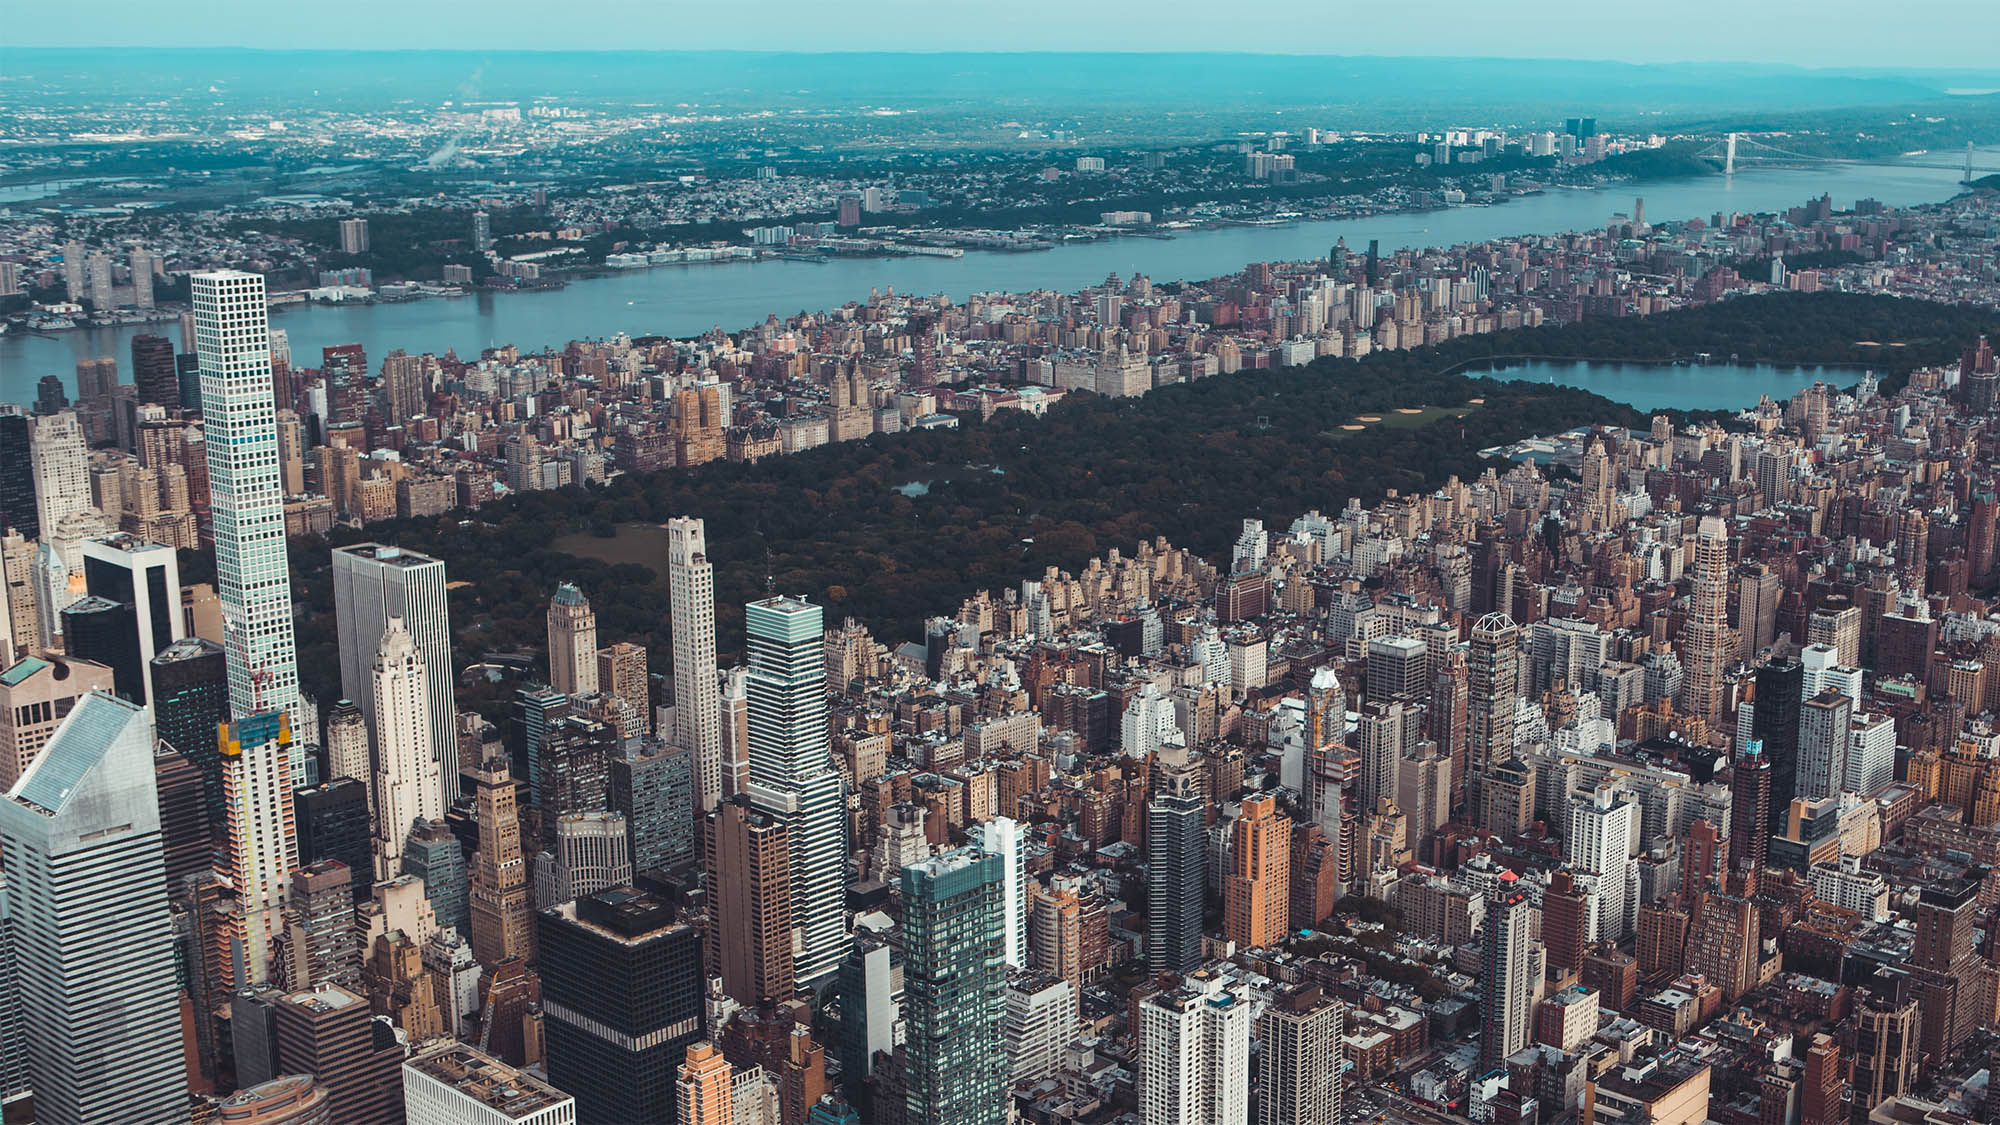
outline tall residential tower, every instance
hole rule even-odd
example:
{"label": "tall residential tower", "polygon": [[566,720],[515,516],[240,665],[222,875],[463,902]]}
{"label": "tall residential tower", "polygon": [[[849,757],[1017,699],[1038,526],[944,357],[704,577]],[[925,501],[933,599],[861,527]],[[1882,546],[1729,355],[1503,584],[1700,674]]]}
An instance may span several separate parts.
{"label": "tall residential tower", "polygon": [[[219,599],[223,619],[231,709],[237,717],[292,709],[299,698],[282,486],[280,476],[264,277],[258,274],[226,270],[192,274],[190,282],[200,379]],[[293,776],[303,778],[302,763]]]}
{"label": "tall residential tower", "polygon": [[713,568],[707,557],[703,520],[676,517],[668,522],[668,573],[670,586],[676,743],[694,749],[698,770],[700,809],[714,809],[722,795],[721,699],[717,676]]}
{"label": "tall residential tower", "polygon": [[794,597],[772,597],[746,606],[750,794],[754,804],[785,824],[790,848],[794,926],[800,933],[795,971],[801,983],[821,980],[836,972],[850,945],[845,905],[847,844],[843,781],[831,762],[821,608]]}

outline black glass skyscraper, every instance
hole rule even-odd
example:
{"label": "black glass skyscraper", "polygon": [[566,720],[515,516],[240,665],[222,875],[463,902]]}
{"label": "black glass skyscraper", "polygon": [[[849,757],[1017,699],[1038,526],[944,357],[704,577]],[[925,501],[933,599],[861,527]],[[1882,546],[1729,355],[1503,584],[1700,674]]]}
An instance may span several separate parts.
{"label": "black glass skyscraper", "polygon": [[72,656],[106,665],[114,671],[114,691],[119,697],[141,705],[146,704],[144,662],[139,639],[137,616],[131,604],[95,596],[87,596],[63,609],[61,616],[66,650]]}
{"label": "black glass skyscraper", "polygon": [[1206,838],[1205,811],[1192,770],[1182,763],[1169,768],[1166,787],[1154,796],[1148,808],[1147,857],[1147,902],[1148,906],[1147,967],[1152,972],[1189,972],[1202,961],[1202,926],[1206,877]]}
{"label": "black glass skyscraper", "polygon": [[371,825],[368,790],[358,779],[340,778],[318,785],[293,791],[299,864],[305,865],[323,860],[335,860],[347,865],[353,873],[353,887],[357,901],[369,897],[374,879]]}
{"label": "black glass skyscraper", "polygon": [[1800,720],[1803,688],[1803,665],[1795,659],[1787,658],[1760,667],[1756,674],[1752,736],[1762,742],[1764,756],[1770,761],[1769,828],[1774,832],[1782,830],[1792,801],[1797,794],[1797,774]]}
{"label": "black glass skyscraper", "polygon": [[224,824],[221,763],[218,742],[218,726],[229,718],[224,651],[217,644],[197,637],[187,637],[166,647],[152,659],[153,703],[157,737],[193,762],[201,771],[211,824]]}
{"label": "black glass skyscraper", "polygon": [[200,380],[198,356],[195,352],[177,354],[175,362],[179,406],[185,411],[198,411],[201,406]]}
{"label": "black glass skyscraper", "polygon": [[154,759],[157,801],[159,809],[166,878],[170,896],[182,878],[214,866],[214,839],[200,770],[186,756],[165,747],[158,747]]}
{"label": "black glass skyscraper", "polygon": [[11,410],[0,414],[0,533],[10,527],[30,541],[40,539],[40,527],[29,448],[29,418],[25,415]]}
{"label": "black glass skyscraper", "polygon": [[138,400],[143,403],[152,403],[172,408],[180,406],[179,378],[173,343],[165,337],[154,334],[140,334],[131,340],[131,359]]}
{"label": "black glass skyscraper", "polygon": [[60,376],[51,374],[43,376],[37,383],[37,394],[34,411],[36,414],[45,415],[57,413],[68,406],[66,391]]}
{"label": "black glass skyscraper", "polygon": [[676,921],[672,907],[664,900],[628,887],[609,890],[542,911],[537,918],[546,1054],[549,1082],[576,1097],[578,1121],[653,1121],[671,1123],[677,1120],[675,1077],[688,1045],[702,1038],[703,972],[699,937],[692,927]]}

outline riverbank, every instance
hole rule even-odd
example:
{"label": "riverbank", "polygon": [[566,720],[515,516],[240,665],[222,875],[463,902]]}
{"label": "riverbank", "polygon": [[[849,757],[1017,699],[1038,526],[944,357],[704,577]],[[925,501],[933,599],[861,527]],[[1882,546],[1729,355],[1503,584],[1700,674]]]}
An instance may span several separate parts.
{"label": "riverbank", "polygon": [[[1419,213],[1389,213],[1354,219],[1306,219],[1284,226],[1232,226],[1182,232],[1171,238],[1104,238],[1032,254],[969,250],[961,258],[830,259],[824,262],[757,261],[729,270],[649,269],[570,279],[562,288],[543,292],[477,291],[467,301],[295,306],[272,319],[289,333],[293,354],[305,362],[325,347],[359,342],[372,358],[396,349],[475,356],[481,348],[513,344],[527,351],[618,334],[690,337],[719,327],[729,331],[802,310],[828,309],[867,299],[871,291],[950,294],[959,299],[980,292],[1075,291],[1111,275],[1197,280],[1233,273],[1249,262],[1320,258],[1341,237],[1357,255],[1377,240],[1385,251],[1483,242],[1513,236],[1601,229],[1615,211],[1629,213],[1634,200],[1606,189],[1583,189],[1516,197],[1503,207],[1462,207]],[[1779,210],[1828,193],[1843,207],[1868,197],[1893,207],[1938,202],[1957,193],[1956,174],[1945,170],[1889,165],[1848,165],[1822,171],[1778,170],[1646,185],[1646,210],[1655,221]],[[76,362],[101,355],[126,357],[136,327],[83,329],[49,337],[0,336],[0,401],[32,402],[38,378],[52,373],[70,384]]]}

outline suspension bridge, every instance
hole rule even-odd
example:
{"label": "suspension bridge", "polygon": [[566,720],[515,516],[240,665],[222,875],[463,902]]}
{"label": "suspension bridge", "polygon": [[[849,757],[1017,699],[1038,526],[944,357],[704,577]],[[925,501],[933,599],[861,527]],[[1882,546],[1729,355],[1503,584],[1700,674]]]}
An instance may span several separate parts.
{"label": "suspension bridge", "polygon": [[[1718,165],[1725,174],[1732,174],[1740,167],[1815,167],[1833,164],[1871,164],[1879,161],[1809,155],[1787,150],[1741,133],[1732,133],[1698,150],[1695,155],[1699,158]],[[2000,173],[2000,167],[1975,166],[1975,147],[1968,142],[1962,164],[1937,161],[1897,160],[1898,167],[1962,170],[1962,182],[1969,183],[1985,173]]]}

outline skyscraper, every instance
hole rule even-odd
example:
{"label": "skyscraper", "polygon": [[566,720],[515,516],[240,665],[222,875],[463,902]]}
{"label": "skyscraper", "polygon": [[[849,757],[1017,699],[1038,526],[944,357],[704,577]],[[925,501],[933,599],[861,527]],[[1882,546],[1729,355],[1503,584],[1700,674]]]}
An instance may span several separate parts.
{"label": "skyscraper", "polygon": [[1915,912],[1916,934],[1909,965],[1918,1006],[1923,1051],[1942,1059],[1961,1045],[1977,1030],[1975,968],[1980,958],[1972,946],[1980,885],[1977,879],[1961,878],[1921,889]]}
{"label": "skyscraper", "polygon": [[1516,893],[1501,899],[1487,914],[1482,948],[1480,1073],[1502,1066],[1505,1059],[1529,1044],[1535,985],[1530,931],[1533,909],[1526,896]]}
{"label": "skyscraper", "polygon": [[1541,935],[1546,951],[1547,966],[1552,970],[1579,971],[1590,937],[1590,915],[1593,904],[1589,891],[1578,886],[1572,871],[1559,869],[1551,873],[1543,897]]}
{"label": "skyscraper", "polygon": [[565,814],[599,812],[607,807],[610,789],[610,763],[615,747],[615,731],[610,725],[572,714],[552,724],[541,742],[535,785],[536,806],[540,815],[542,834],[538,844],[546,849],[553,840],[555,821]]}
{"label": "skyscraper", "polygon": [[129,605],[99,597],[84,596],[63,609],[61,616],[65,649],[76,659],[105,665],[113,669],[113,691],[121,697],[143,705],[146,701],[144,680],[145,662],[141,657],[135,615]]}
{"label": "skyscraper", "polygon": [[[338,548],[332,553],[336,623],[339,639],[342,695],[356,703],[371,725],[375,714],[371,668],[391,617],[401,618],[427,669],[425,712],[429,723],[431,753],[437,763],[442,807],[448,807],[460,794],[450,623],[445,569],[441,560],[392,546],[368,543]],[[373,730],[379,744],[382,732]]]}
{"label": "skyscraper", "polygon": [[438,925],[469,934],[469,873],[460,839],[442,822],[434,820],[412,826],[404,845],[400,873],[422,879]]}
{"label": "skyscraper", "polygon": [[1396,800],[1399,769],[1403,761],[1414,755],[1420,741],[1421,713],[1417,708],[1401,700],[1379,701],[1372,698],[1363,706],[1357,726],[1361,770],[1355,792],[1357,807],[1372,811],[1381,799]]}
{"label": "skyscraper", "polygon": [[795,991],[791,862],[792,851],[783,822],[756,808],[746,794],[723,801],[707,819],[706,844],[711,920],[707,933],[708,972],[720,976],[725,992],[748,1008],[765,998],[788,999]]}
{"label": "skyscraper", "polygon": [[[402,1065],[403,1103],[408,1125],[499,1125],[561,1125],[578,1120],[574,1098],[532,1074],[510,1066],[493,1056],[462,1043],[450,1043],[410,1059]],[[726,1117],[715,1125],[730,1125]]]}
{"label": "skyscraper", "polygon": [[651,734],[653,729],[647,649],[633,642],[620,642],[603,648],[598,651],[599,687],[601,694],[616,700],[625,712],[618,723],[621,737]]}
{"label": "skyscraper", "polygon": [[1688,931],[1684,955],[1686,971],[1699,974],[1721,991],[1723,1003],[1732,1003],[1757,983],[1758,959],[1757,951],[1758,933],[1757,910],[1750,900],[1736,894],[1720,892],[1699,894]]}
{"label": "skyscraper", "polygon": [[1224,883],[1224,932],[1227,939],[1246,949],[1266,947],[1282,939],[1289,929],[1289,869],[1291,821],[1277,811],[1275,797],[1269,793],[1243,799],[1240,816],[1231,827],[1230,872]]}
{"label": "skyscraper", "polygon": [[39,537],[44,539],[53,534],[65,516],[87,512],[92,509],[89,477],[88,442],[77,414],[71,410],[34,417],[29,449]]}
{"label": "skyscraper", "polygon": [[183,755],[156,741],[155,775],[165,866],[166,885],[171,889],[187,876],[212,870],[214,837],[201,770]]}
{"label": "skyscraper", "polygon": [[560,693],[571,696],[595,692],[598,688],[596,655],[597,647],[595,615],[588,601],[576,586],[563,582],[550,601],[547,612],[547,646],[551,686]]}
{"label": "skyscraper", "polygon": [[1011,817],[998,816],[979,826],[976,836],[978,845],[1001,861],[1003,960],[1012,968],[1025,968],[1027,964],[1027,883],[1032,877],[1025,873],[1025,837],[1022,825]]}
{"label": "skyscraper", "polygon": [[1759,667],[1756,674],[1751,736],[1760,741],[1770,764],[1769,832],[1781,832],[1792,801],[1798,794],[1799,723],[1803,700],[1804,666],[1798,659],[1788,657]]}
{"label": "skyscraper", "polygon": [[309,989],[329,982],[352,990],[361,988],[362,958],[359,933],[355,927],[354,870],[335,859],[307,863],[292,873],[290,898],[286,910],[285,960],[281,977],[289,989]]}
{"label": "skyscraper", "polygon": [[401,618],[392,616],[382,637],[372,672],[372,698],[375,709],[376,747],[375,823],[376,827],[375,865],[377,881],[400,875],[402,844],[412,825],[443,819],[444,808],[428,708],[430,696],[426,666]]}
{"label": "skyscraper", "polygon": [[717,680],[713,568],[707,557],[704,524],[700,519],[679,517],[668,521],[668,570],[672,624],[672,650],[675,696],[675,742],[694,749],[700,773],[700,806],[704,811],[715,808],[722,795],[722,751],[721,702]]}
{"label": "skyscraper", "polygon": [[1706,516],[1700,520],[1695,541],[1690,605],[1681,636],[1684,711],[1712,724],[1719,719],[1723,703],[1725,671],[1738,650],[1727,625],[1730,568],[1727,526],[1720,517]]}
{"label": "skyscraper", "polygon": [[370,246],[370,237],[369,224],[367,218],[350,218],[339,221],[339,231],[340,247],[343,254],[356,255],[368,253]]}
{"label": "skyscraper", "polygon": [[732,1125],[731,1066],[714,1044],[703,1040],[688,1046],[684,1061],[677,1074],[677,1109],[679,1125]]}
{"label": "skyscraper", "polygon": [[30,446],[31,420],[18,406],[0,407],[0,533],[12,528],[28,542],[40,537],[40,524],[36,501],[34,460]]}
{"label": "skyscraper", "polygon": [[268,711],[237,719],[222,728],[219,735],[227,832],[224,860],[219,870],[236,893],[235,909],[218,932],[223,945],[218,961],[228,969],[235,989],[267,984],[276,941],[283,928],[282,915],[290,873],[298,866],[295,811],[290,795],[294,776],[292,734],[286,712]]}
{"label": "skyscraper", "polygon": [[527,776],[531,802],[538,803],[545,784],[539,774],[544,755],[543,743],[551,731],[570,711],[570,698],[549,685],[526,684],[516,689],[515,724],[518,731],[522,757],[516,764],[514,772]]}
{"label": "skyscraper", "polygon": [[1519,626],[1506,614],[1494,613],[1482,617],[1472,630],[1468,654],[1467,757],[1468,782],[1476,783],[1491,766],[1512,757],[1515,715],[1519,696]]}
{"label": "skyscraper", "polygon": [[1430,688],[1429,649],[1422,639],[1409,636],[1386,636],[1370,640],[1367,650],[1365,696],[1369,703],[1419,702],[1428,695]]}
{"label": "skyscraper", "polygon": [[360,707],[351,700],[343,698],[326,712],[324,738],[322,748],[326,763],[325,773],[328,778],[349,778],[361,783],[370,796],[369,803],[373,807],[374,768],[367,720]]}
{"label": "skyscraper", "polygon": [[1638,808],[1625,794],[1607,784],[1571,798],[1565,842],[1565,857],[1581,872],[1585,872],[1595,908],[1589,940],[1617,942],[1631,933],[1636,919],[1636,869],[1631,856],[1634,823],[1638,818]]}
{"label": "skyscraper", "polygon": [[1761,871],[1768,861],[1771,814],[1769,806],[1772,795],[1772,770],[1761,741],[1753,738],[1747,741],[1731,768],[1730,794],[1731,798],[1729,842],[1731,867]]}
{"label": "skyscraper", "polygon": [[179,406],[179,384],[173,343],[164,336],[148,333],[135,336],[131,342],[131,358],[133,375],[139,402],[162,405],[177,410]]}
{"label": "skyscraper", "polygon": [[693,750],[680,746],[667,746],[650,741],[610,761],[610,806],[624,816],[630,840],[630,854],[635,871],[663,870],[680,871],[690,868],[700,855],[695,808],[697,776]]}
{"label": "skyscraper", "polygon": [[1852,699],[1840,691],[1829,689],[1803,701],[1799,713],[1797,740],[1796,796],[1815,799],[1836,796],[1847,788],[1845,770],[1851,736]]}
{"label": "skyscraper", "polygon": [[64,242],[62,255],[65,283],[65,292],[69,302],[81,304],[86,298],[87,274],[85,249],[80,241],[73,239]]}
{"label": "skyscraper", "polygon": [[[4,594],[0,608],[0,642],[4,642],[4,649],[0,649],[0,662],[9,663],[27,654],[40,640],[39,622],[41,614],[38,604],[35,559],[39,545],[25,538],[17,531],[0,531],[0,594]],[[27,519],[34,520],[31,501]],[[0,472],[6,472],[4,460],[0,460]],[[4,422],[5,415],[0,413],[0,422]]]}
{"label": "skyscraper", "polygon": [[1153,972],[1188,972],[1201,961],[1201,926],[1206,875],[1206,832],[1197,771],[1187,762],[1185,752],[1162,752],[1158,766],[1164,775],[1162,786],[1148,805],[1146,873],[1148,928],[1146,946],[1148,969]]}
{"label": "skyscraper", "polygon": [[[193,273],[190,282],[202,391],[202,404],[219,597],[223,619],[231,712],[239,717],[288,710],[297,704],[298,682],[281,478],[279,468],[264,281],[262,275],[237,271]],[[303,761],[293,764],[295,778],[304,778]]]}
{"label": "skyscraper", "polygon": [[116,305],[113,289],[112,262],[108,254],[96,251],[88,257],[89,289],[90,300],[96,311],[108,311]]}
{"label": "skyscraper", "polygon": [[26,1055],[37,1121],[180,1121],[188,1108],[173,942],[166,897],[150,723],[143,707],[98,692],[85,697],[0,802],[0,837],[7,881],[0,908],[11,931],[21,1007],[26,1013]]}
{"label": "skyscraper", "polygon": [[614,887],[630,885],[633,873],[624,818],[616,812],[567,813],[557,819],[551,849],[536,859],[536,903],[554,905]]}
{"label": "skyscraper", "polygon": [[906,1121],[913,1125],[1000,1125],[1009,1119],[1004,1028],[1004,890],[1001,857],[980,849],[964,847],[901,870],[904,911],[906,1056],[905,1079]]}
{"label": "skyscraper", "polygon": [[[1918,1002],[1914,996],[1897,1003],[1883,996],[1871,995],[1860,1004],[1857,1019],[1853,1082],[1855,1105],[1877,1106],[1908,1091],[1915,1076],[1918,1041]],[[1991,1121],[1998,1106],[1988,1105],[1986,1120]]]}
{"label": "skyscraper", "polygon": [[298,862],[303,865],[332,860],[351,868],[350,892],[358,900],[366,900],[374,880],[372,820],[365,787],[352,778],[336,778],[316,786],[293,790]]}
{"label": "skyscraper", "polygon": [[534,926],[529,899],[527,868],[522,855],[515,787],[505,759],[497,756],[487,759],[470,772],[475,784],[475,811],[479,839],[470,892],[470,938],[479,961],[489,969],[510,958],[534,959]]}
{"label": "skyscraper", "polygon": [[1063,977],[1036,971],[1010,973],[1005,996],[1005,1022],[1006,1052],[1010,1065],[1009,1074],[1012,1082],[1035,1082],[1055,1077],[1062,1067],[1064,1053],[1078,1037],[1078,992]]}
{"label": "skyscraper", "polygon": [[175,549],[120,533],[82,542],[83,573],[88,594],[130,607],[136,631],[136,654],[143,687],[138,703],[153,701],[153,657],[187,635],[181,609],[180,576]]}
{"label": "skyscraper", "polygon": [[225,656],[221,647],[199,637],[185,637],[164,648],[150,661],[152,703],[158,736],[183,754],[202,771],[212,823],[223,823],[221,769],[215,738],[217,726],[228,718],[228,693]]}
{"label": "skyscraper", "polygon": [[1282,991],[1265,1009],[1259,1020],[1257,1037],[1261,1045],[1258,1125],[1338,1125],[1342,1120],[1343,1009],[1340,1003],[1315,985],[1301,984]]}
{"label": "skyscraper", "polygon": [[280,1073],[313,1075],[331,1096],[333,1122],[392,1122],[399,1119],[400,1068],[404,1052],[389,1024],[372,1019],[369,1000],[339,985],[329,984],[286,994],[273,1001],[271,1014],[277,1047],[277,1069]]}
{"label": "skyscraper", "polygon": [[1781,577],[1776,569],[1762,563],[1744,564],[1738,583],[1738,610],[1736,627],[1738,636],[1737,658],[1747,663],[1754,663],[1759,652],[1776,640],[1776,616],[1778,604],[1783,592]]}
{"label": "skyscraper", "polygon": [[676,1121],[676,1075],[689,1046],[700,1039],[703,995],[700,941],[691,927],[675,921],[672,906],[657,897],[625,888],[609,890],[540,911],[538,923],[547,1067],[550,1083],[576,1097],[578,1121]]}
{"label": "skyscraper", "polygon": [[1180,986],[1146,997],[1140,1004],[1141,1077],[1140,1108],[1146,1125],[1190,1125],[1194,1123],[1247,1122],[1249,1113],[1251,1004],[1236,988],[1210,972],[1200,971],[1188,976]]}
{"label": "skyscraper", "polygon": [[818,981],[836,972],[850,945],[845,906],[847,841],[842,782],[830,759],[821,607],[794,598],[774,597],[747,605],[749,757],[753,801],[786,824],[791,853],[794,925],[800,932],[796,972],[802,982]]}

